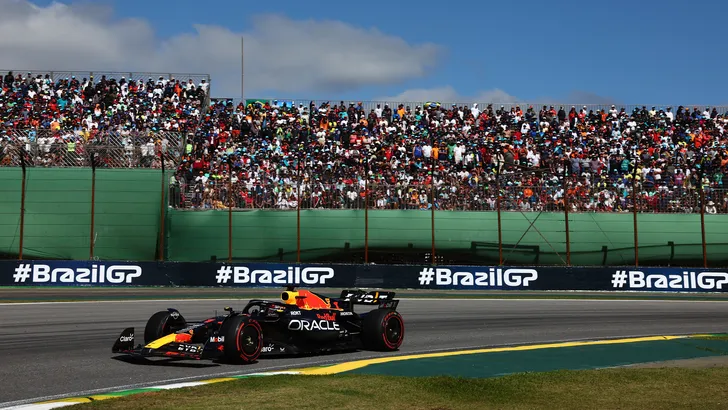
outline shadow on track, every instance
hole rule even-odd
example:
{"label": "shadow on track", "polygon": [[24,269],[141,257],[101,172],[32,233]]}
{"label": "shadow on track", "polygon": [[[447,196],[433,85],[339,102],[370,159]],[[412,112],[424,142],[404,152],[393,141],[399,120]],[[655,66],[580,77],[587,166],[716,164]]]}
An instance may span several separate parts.
{"label": "shadow on track", "polygon": [[[152,358],[129,355],[119,355],[111,357],[114,360],[134,365],[149,366],[188,368],[209,368],[232,364],[221,360],[211,360],[203,362],[188,359],[174,358]],[[342,361],[346,361],[347,355],[352,353],[361,352],[361,350],[346,350],[344,351],[337,351],[313,353],[285,354],[261,357],[256,361],[246,365],[242,364],[238,366],[244,367],[262,362],[280,362],[294,359],[311,358],[322,358],[331,360],[337,362]],[[350,360],[356,360],[361,358],[353,358]]]}
{"label": "shadow on track", "polygon": [[131,364],[150,366],[161,366],[159,367],[167,366],[185,368],[200,368],[219,367],[219,364],[213,362],[203,363],[182,359],[173,359],[161,358],[156,360],[152,360],[142,357],[137,357],[126,355],[122,355],[113,357],[111,359]]}

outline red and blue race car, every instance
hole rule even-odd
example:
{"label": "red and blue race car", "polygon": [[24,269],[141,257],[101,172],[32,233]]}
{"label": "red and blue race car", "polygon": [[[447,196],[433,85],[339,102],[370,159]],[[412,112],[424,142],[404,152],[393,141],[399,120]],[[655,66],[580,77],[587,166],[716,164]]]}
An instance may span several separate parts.
{"label": "red and blue race car", "polygon": [[[250,300],[240,312],[226,306],[227,314],[192,323],[188,322],[178,310],[173,308],[157,312],[150,317],[144,330],[144,343],[135,344],[134,327],[124,329],[112,347],[112,353],[142,357],[163,357],[181,359],[216,360],[237,363],[252,363],[260,357],[305,354],[317,354],[335,351],[353,351],[358,350],[393,351],[399,349],[404,339],[404,324],[402,316],[397,310],[399,300],[394,299],[395,292],[386,291],[343,290],[338,298],[331,298],[311,291],[289,288],[281,293],[281,301],[261,300]],[[360,313],[353,311],[356,304],[371,307],[368,311]]]}

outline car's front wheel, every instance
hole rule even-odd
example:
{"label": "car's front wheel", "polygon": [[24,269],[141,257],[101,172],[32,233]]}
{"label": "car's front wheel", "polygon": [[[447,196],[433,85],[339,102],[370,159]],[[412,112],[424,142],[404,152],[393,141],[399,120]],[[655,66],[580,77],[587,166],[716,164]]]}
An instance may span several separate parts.
{"label": "car's front wheel", "polygon": [[147,344],[164,336],[168,335],[186,327],[186,320],[179,312],[166,310],[167,311],[160,311],[151,316],[146,325],[144,335],[144,342]]}
{"label": "car's front wheel", "polygon": [[228,361],[235,363],[251,363],[257,360],[262,350],[263,338],[262,328],[258,322],[245,315],[236,315],[226,319],[220,328],[218,335],[224,337],[223,348],[224,346],[224,358]]}

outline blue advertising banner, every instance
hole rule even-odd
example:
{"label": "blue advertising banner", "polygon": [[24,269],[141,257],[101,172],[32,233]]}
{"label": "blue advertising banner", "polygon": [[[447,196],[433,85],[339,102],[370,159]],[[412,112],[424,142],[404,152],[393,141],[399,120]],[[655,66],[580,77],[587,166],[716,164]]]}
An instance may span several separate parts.
{"label": "blue advertising banner", "polygon": [[422,267],[415,273],[408,275],[407,287],[426,289],[503,290],[519,290],[604,291],[723,292],[728,291],[728,272],[704,269],[684,268],[615,268],[570,267],[463,267]]}
{"label": "blue advertising banner", "polygon": [[294,266],[286,264],[252,263],[248,264],[188,263],[95,261],[0,261],[0,285],[25,286],[150,286],[281,287],[288,285],[315,287],[349,287],[354,285],[356,274],[354,265],[323,266],[319,265],[306,265]]}
{"label": "blue advertising banner", "polygon": [[632,268],[628,269],[612,269],[608,271],[610,283],[610,290],[619,291],[667,291],[700,292],[723,292],[728,291],[728,272],[704,269],[692,269],[670,268],[665,269],[653,268],[645,268],[637,269]]}
{"label": "blue advertising banner", "polygon": [[169,285],[168,281],[158,275],[146,274],[140,263],[126,262],[67,261],[20,261],[16,262],[2,261],[0,265],[2,274],[0,283],[4,285],[24,286],[22,285],[37,286],[45,285],[52,286],[77,286],[81,285],[94,286],[130,286],[135,285],[150,286]]}
{"label": "blue advertising banner", "polygon": [[231,264],[209,263],[179,263],[166,265],[170,267],[176,265],[179,273],[176,277],[179,282],[175,283],[180,286],[248,287],[274,287],[279,288],[289,285],[308,287],[349,287],[354,286],[356,278],[356,265],[304,265],[269,263],[249,263]]}
{"label": "blue advertising banner", "polygon": [[706,269],[683,268],[553,267],[427,266],[401,265],[373,265],[246,263],[227,264],[216,263],[132,262],[108,261],[0,261],[0,286],[166,286],[189,287],[237,287],[241,288],[270,287],[279,288],[289,285],[308,287],[418,289],[470,290],[607,291],[716,292],[728,292],[728,272]]}

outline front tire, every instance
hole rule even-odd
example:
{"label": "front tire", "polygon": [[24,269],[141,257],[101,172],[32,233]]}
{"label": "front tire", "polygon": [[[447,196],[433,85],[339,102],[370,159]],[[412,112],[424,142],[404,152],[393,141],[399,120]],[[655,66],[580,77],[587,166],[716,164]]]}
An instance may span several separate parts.
{"label": "front tire", "polygon": [[164,311],[160,311],[151,316],[146,325],[144,333],[144,342],[147,344],[162,337],[172,333],[187,326],[185,318],[177,312]]}
{"label": "front tire", "polygon": [[362,329],[362,340],[365,348],[369,350],[382,351],[394,351],[400,348],[403,341],[405,328],[402,316],[396,311],[385,309],[378,309],[370,312],[363,318]]}
{"label": "front tire", "polygon": [[226,319],[220,328],[219,335],[224,337],[224,358],[229,362],[241,364],[247,364],[255,362],[261,354],[263,342],[263,334],[262,329],[259,323],[248,316],[242,315],[237,315]]}

